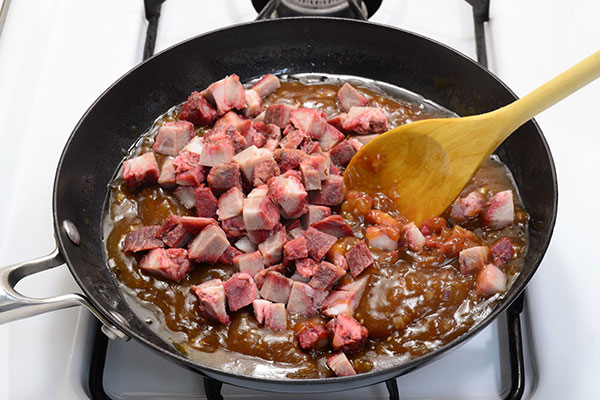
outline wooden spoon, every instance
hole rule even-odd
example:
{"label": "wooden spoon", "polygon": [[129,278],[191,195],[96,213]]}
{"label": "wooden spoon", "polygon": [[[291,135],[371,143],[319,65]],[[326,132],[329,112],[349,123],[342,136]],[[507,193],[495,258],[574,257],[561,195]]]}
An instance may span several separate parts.
{"label": "wooden spoon", "polygon": [[419,225],[423,220],[441,214],[458,195],[480,166],[507,137],[525,122],[600,76],[600,50],[524,97],[504,107],[484,114],[460,118],[429,119],[415,122],[395,128],[375,138],[362,147],[352,159],[343,175],[347,189],[370,193],[383,192],[393,200],[401,213]]}

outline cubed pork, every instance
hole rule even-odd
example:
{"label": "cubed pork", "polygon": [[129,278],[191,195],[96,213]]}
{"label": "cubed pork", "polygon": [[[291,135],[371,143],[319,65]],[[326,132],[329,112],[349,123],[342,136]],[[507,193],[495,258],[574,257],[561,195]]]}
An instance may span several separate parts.
{"label": "cubed pork", "polygon": [[253,179],[252,183],[255,188],[261,185],[266,184],[272,178],[280,174],[279,166],[277,164],[273,159],[268,159],[270,160],[263,161],[256,164],[254,168]]}
{"label": "cubed pork", "polygon": [[276,226],[280,218],[280,214],[277,207],[266,194],[262,195],[258,194],[259,190],[262,194],[263,190],[259,188],[255,188],[248,196],[244,201],[243,208],[243,218],[245,226],[248,231],[257,230],[271,230]]}
{"label": "cubed pork", "polygon": [[247,236],[243,236],[235,242],[235,247],[245,253],[249,253],[253,252],[257,250],[257,245],[252,242]]}
{"label": "cubed pork", "polygon": [[317,315],[321,304],[324,298],[323,294],[324,293],[314,289],[305,283],[294,281],[292,287],[288,300],[287,307],[287,312],[300,314],[306,317],[309,317]]}
{"label": "cubed pork", "polygon": [[230,322],[230,318],[227,313],[226,308],[226,300],[223,282],[219,279],[213,279],[196,286],[192,286],[191,290],[195,293],[199,300],[199,304],[198,304],[200,312],[204,317],[210,318],[219,322],[227,326]]}
{"label": "cubed pork", "polygon": [[319,266],[319,263],[310,258],[304,258],[295,261],[296,272],[305,278],[311,278]]}
{"label": "cubed pork", "polygon": [[322,261],[317,268],[308,284],[315,289],[325,291],[329,290],[332,286],[338,282],[347,272],[338,266],[333,264],[326,261]]}
{"label": "cubed pork", "polygon": [[337,215],[331,215],[320,220],[312,224],[311,226],[316,229],[320,231],[339,238],[347,236],[352,236],[353,234],[352,228],[349,226],[341,216],[336,214]]}
{"label": "cubed pork", "polygon": [[410,222],[402,228],[402,234],[407,243],[410,250],[416,252],[420,252],[423,248],[425,246],[426,240],[425,238],[414,222]]}
{"label": "cubed pork", "polygon": [[286,273],[287,267],[283,264],[278,264],[271,266],[264,269],[260,271],[254,276],[254,280],[259,290],[261,289],[265,279],[268,273],[273,272],[277,272],[282,274]]}
{"label": "cubed pork", "polygon": [[239,272],[243,272],[248,274],[253,277],[258,273],[264,269],[263,257],[258,250],[253,252],[239,255],[233,258],[233,265],[235,265]]}
{"label": "cubed pork", "polygon": [[317,191],[313,191],[309,193],[308,198],[309,203],[313,204],[331,206],[335,206],[340,205],[343,201],[345,193],[345,184],[342,176],[334,175],[329,175],[322,183],[321,189]]}
{"label": "cubed pork", "polygon": [[287,240],[287,234],[285,228],[281,225],[279,229],[274,230],[273,234],[259,244],[258,248],[263,257],[264,264],[268,266],[278,263],[283,260],[283,247]]}
{"label": "cubed pork", "polygon": [[328,336],[327,331],[325,327],[322,323],[316,321],[312,321],[304,324],[298,333],[298,340],[300,347],[306,350],[311,349],[321,349],[326,347],[328,343]]}
{"label": "cubed pork", "polygon": [[339,143],[344,140],[345,135],[332,125],[325,123],[323,132],[321,136],[318,140],[318,143],[321,150],[326,152],[331,150]]}
{"label": "cubed pork", "polygon": [[304,186],[307,191],[317,190],[321,190],[321,177],[319,171],[310,165],[306,164],[304,162],[300,164],[300,169]]}
{"label": "cubed pork", "polygon": [[220,164],[232,162],[235,152],[233,142],[229,137],[226,138],[222,137],[220,138],[214,137],[212,138],[203,140],[202,146],[198,163],[203,166],[212,167]]}
{"label": "cubed pork", "polygon": [[254,182],[254,172],[255,166],[264,161],[273,161],[273,153],[267,149],[260,149],[253,145],[252,145],[234,156],[233,160],[240,165],[241,171],[247,182],[252,183]]}
{"label": "cubed pork", "polygon": [[308,204],[306,200],[307,195],[308,195],[300,180],[293,176],[278,176],[268,180],[268,195],[280,208],[283,216],[288,219],[297,218],[306,213]]}
{"label": "cubed pork", "polygon": [[245,92],[239,78],[235,73],[219,81],[213,83],[204,91],[202,93],[206,98],[214,104],[218,115],[223,115],[228,111],[233,109],[242,110],[245,106]]}
{"label": "cubed pork", "polygon": [[191,122],[185,121],[178,121],[174,122],[166,122],[159,127],[152,149],[157,153],[172,156],[176,156],[190,140],[194,135],[194,126]]}
{"label": "cubed pork", "polygon": [[331,161],[335,164],[340,167],[346,167],[350,161],[357,151],[350,141],[346,140],[343,140],[332,149],[331,148],[330,155]]}
{"label": "cubed pork", "polygon": [[359,134],[378,133],[388,130],[388,119],[382,109],[375,107],[351,107],[347,114],[343,117],[342,125],[343,129],[347,131],[355,132]]}
{"label": "cubed pork", "polygon": [[278,89],[281,85],[279,79],[274,75],[270,74],[266,74],[258,81],[252,86],[252,90],[256,91],[262,98],[264,98],[271,94]]}
{"label": "cubed pork", "polygon": [[202,126],[211,125],[217,117],[217,113],[214,107],[210,104],[206,98],[196,91],[193,91],[189,96],[187,100],[183,105],[180,111],[180,119],[191,122],[197,126]]}
{"label": "cubed pork", "polygon": [[262,298],[278,303],[287,303],[290,294],[293,281],[278,272],[270,271],[266,275],[260,290],[260,294]]}
{"label": "cubed pork", "polygon": [[300,129],[298,129],[291,125],[288,125],[283,133],[284,137],[280,140],[280,147],[290,149],[298,149],[305,139],[307,139],[307,135]]}
{"label": "cubed pork", "polygon": [[229,163],[218,164],[212,167],[207,177],[207,182],[210,188],[216,193],[220,193],[235,187],[241,188],[241,178],[239,164],[231,162]]}
{"label": "cubed pork", "polygon": [[242,115],[248,118],[257,116],[264,110],[261,97],[259,93],[254,90],[250,89],[245,91],[245,100],[246,106],[241,111]]}
{"label": "cubed pork", "polygon": [[290,119],[291,112],[294,108],[286,104],[275,104],[267,107],[265,113],[264,120],[265,124],[271,123],[277,125],[281,129],[285,129]]}
{"label": "cubed pork", "polygon": [[211,224],[217,224],[216,220],[212,218],[199,217],[189,216],[177,216],[177,222],[182,225],[185,230],[193,234],[196,234],[203,230],[205,227]]}
{"label": "cubed pork", "polygon": [[400,236],[400,230],[399,226],[379,225],[368,226],[365,232],[365,237],[368,242],[370,247],[379,249],[385,251],[392,251],[397,249]]}
{"label": "cubed pork", "polygon": [[265,310],[268,305],[272,303],[271,302],[267,300],[261,299],[257,299],[252,302],[254,314],[256,319],[259,324],[263,324],[264,322]]}
{"label": "cubed pork", "polygon": [[333,264],[336,265],[341,268],[345,271],[349,271],[349,267],[348,262],[344,255],[338,252],[334,252],[333,257]]}
{"label": "cubed pork", "polygon": [[334,244],[336,243],[337,239],[336,237],[320,231],[313,227],[309,227],[304,234],[309,255],[316,261],[320,261]]}
{"label": "cubed pork", "polygon": [[282,174],[289,170],[293,170],[298,169],[302,161],[307,158],[307,154],[304,151],[295,149],[278,149],[273,152],[273,156],[279,167],[280,171]]}
{"label": "cubed pork", "polygon": [[177,187],[176,178],[176,173],[172,158],[167,158],[164,162],[162,166],[160,174],[158,180],[158,184],[163,187],[171,189]]}
{"label": "cubed pork", "polygon": [[273,232],[275,230],[279,228],[274,228],[274,230],[259,229],[260,230],[249,230],[246,232],[247,236],[251,242],[257,245],[265,241]]}
{"label": "cubed pork", "polygon": [[367,274],[361,278],[338,285],[335,290],[332,290],[322,304],[321,313],[326,316],[333,317],[342,313],[352,316],[354,312],[357,308],[368,284],[369,276]]}
{"label": "cubed pork", "polygon": [[513,194],[511,190],[507,190],[498,193],[493,196],[493,198],[488,201],[487,206],[483,219],[483,223],[490,228],[495,229],[501,229],[513,223],[514,221],[514,211]]}
{"label": "cubed pork", "polygon": [[474,273],[480,270],[483,266],[487,264],[489,257],[490,251],[487,246],[476,246],[460,251],[458,259],[461,273],[465,275]]}
{"label": "cubed pork", "polygon": [[346,376],[357,375],[352,364],[344,353],[340,352],[332,355],[327,358],[327,364],[336,375],[341,377]]}
{"label": "cubed pork", "polygon": [[287,242],[284,246],[284,260],[295,260],[304,258],[308,257],[308,250],[306,245],[306,241],[305,237],[301,236],[297,238]]}
{"label": "cubed pork", "polygon": [[242,214],[234,217],[226,219],[221,221],[222,228],[226,234],[227,238],[237,238],[242,236],[246,234],[246,232]]}
{"label": "cubed pork", "polygon": [[189,232],[180,224],[176,215],[170,215],[165,221],[159,230],[156,232],[155,237],[161,240],[166,246],[171,247],[182,247],[186,245],[189,240],[191,236]]}
{"label": "cubed pork", "polygon": [[287,329],[287,312],[284,303],[270,303],[265,305],[263,312],[264,314],[264,326],[271,329],[278,331],[283,331]]}
{"label": "cubed pork", "polygon": [[281,133],[281,129],[277,126],[273,124],[266,124],[266,134],[267,134],[265,146],[264,147],[271,151],[275,151],[279,145],[282,136]]}
{"label": "cubed pork", "polygon": [[232,128],[240,134],[246,132],[252,124],[251,120],[244,118],[234,111],[229,111],[217,120],[210,131],[203,136],[206,138],[224,138],[224,134],[231,139],[233,134],[232,131],[228,134],[229,128]]}
{"label": "cubed pork", "polygon": [[325,131],[327,123],[323,112],[308,108],[299,108],[291,111],[290,116],[290,123],[294,125],[298,129],[300,129],[313,139],[320,139]]}
{"label": "cubed pork", "polygon": [[365,269],[371,265],[374,261],[368,247],[364,241],[360,241],[348,251],[344,254],[348,262],[350,272],[353,277],[357,276]]}
{"label": "cubed pork", "polygon": [[149,152],[142,155],[126,160],[123,164],[122,176],[128,187],[136,187],[142,185],[149,185],[157,182],[160,174],[156,158],[153,152]]}
{"label": "cubed pork", "polygon": [[139,262],[139,267],[143,270],[160,276],[166,279],[178,282],[180,281],[188,274],[192,267],[187,255],[187,250],[183,249],[169,249],[157,248],[149,251]]}
{"label": "cubed pork", "polygon": [[351,354],[359,352],[362,350],[368,338],[368,332],[367,328],[363,326],[355,319],[345,314],[340,314],[327,323],[327,330],[329,335],[331,347],[336,351],[343,351],[344,353]]}
{"label": "cubed pork", "polygon": [[233,263],[233,259],[238,256],[243,254],[241,251],[236,248],[232,246],[229,246],[221,256],[218,261],[218,262],[226,265],[230,265]]}
{"label": "cubed pork", "polygon": [[218,200],[218,207],[217,214],[219,219],[223,220],[235,217],[236,216],[241,215],[243,208],[243,202],[245,197],[242,191],[237,187],[233,187],[221,195]]}
{"label": "cubed pork", "polygon": [[462,222],[468,219],[472,218],[476,216],[482,211],[485,204],[485,198],[480,192],[476,191],[471,191],[466,197],[457,199],[454,203],[451,210],[450,217],[457,222]]}
{"label": "cubed pork", "polygon": [[349,83],[345,83],[342,87],[337,93],[338,101],[340,105],[344,112],[348,112],[351,107],[361,107],[366,106],[369,101],[366,97],[361,94],[353,87]]}
{"label": "cubed pork", "polygon": [[[188,186],[198,186],[206,179],[206,167],[199,165],[200,156],[193,152],[182,150],[179,154],[173,161],[173,166],[175,169],[177,185]],[[191,141],[200,140],[200,138],[195,138]]]}
{"label": "cubed pork", "polygon": [[230,311],[236,311],[250,304],[255,300],[259,298],[259,294],[258,289],[252,277],[248,273],[237,272],[229,280],[224,283],[225,294],[227,298]]}
{"label": "cubed pork", "polygon": [[156,238],[156,233],[160,230],[161,226],[158,225],[152,226],[143,227],[128,233],[123,240],[123,246],[122,250],[125,252],[136,252],[164,247],[164,243],[159,239]]}
{"label": "cubed pork", "polygon": [[326,206],[313,205],[309,204],[307,213],[301,217],[301,222],[302,226],[306,229],[313,224],[317,222],[322,220],[331,215],[331,209]]}
{"label": "cubed pork", "polygon": [[499,267],[505,264],[509,261],[514,257],[515,253],[512,242],[507,238],[505,237],[500,239],[494,243],[491,249],[491,256],[494,264]]}
{"label": "cubed pork", "polygon": [[210,224],[201,231],[191,242],[188,246],[188,255],[190,259],[195,262],[202,262],[215,263],[227,249],[230,245],[227,239],[225,232],[216,224]]}
{"label": "cubed pork", "polygon": [[195,190],[196,202],[196,210],[197,216],[201,217],[212,218],[216,218],[217,216],[218,203],[217,199],[212,192],[210,188],[204,187],[200,187]]}
{"label": "cubed pork", "polygon": [[506,291],[506,277],[503,271],[493,264],[486,264],[477,275],[476,286],[476,293],[481,297],[487,297],[497,293]]}

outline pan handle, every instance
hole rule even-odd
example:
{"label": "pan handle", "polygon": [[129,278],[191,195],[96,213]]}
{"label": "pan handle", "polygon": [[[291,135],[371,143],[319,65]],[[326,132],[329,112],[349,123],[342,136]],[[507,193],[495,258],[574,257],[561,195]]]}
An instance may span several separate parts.
{"label": "pan handle", "polygon": [[93,313],[103,324],[102,330],[110,339],[120,338],[128,341],[128,336],[116,327],[94,308],[85,296],[76,293],[53,297],[37,299],[25,296],[15,290],[16,284],[22,279],[30,275],[61,265],[65,263],[63,256],[57,248],[48,255],[32,260],[16,264],[0,269],[0,324],[34,316],[48,312],[75,306],[83,306]]}

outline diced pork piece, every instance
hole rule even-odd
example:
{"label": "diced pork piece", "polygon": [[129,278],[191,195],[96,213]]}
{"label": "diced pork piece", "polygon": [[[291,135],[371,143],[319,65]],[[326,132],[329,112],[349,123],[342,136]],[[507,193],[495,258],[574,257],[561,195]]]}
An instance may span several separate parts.
{"label": "diced pork piece", "polygon": [[229,111],[217,120],[213,126],[212,130],[203,136],[207,139],[215,137],[223,138],[223,134],[227,135],[231,139],[232,134],[227,134],[229,128],[233,128],[239,132],[237,133],[245,133],[248,128],[252,125],[252,121],[246,118],[244,118],[237,113],[233,111]]}
{"label": "diced pork piece", "polygon": [[265,307],[264,312],[264,326],[277,331],[282,331],[287,329],[287,312],[284,303],[271,303]]}
{"label": "diced pork piece", "polygon": [[239,164],[231,162],[231,163],[218,164],[211,168],[207,177],[207,181],[210,188],[217,193],[219,193],[235,187],[241,188],[241,178]]}
{"label": "diced pork piece", "polygon": [[262,299],[258,299],[253,301],[252,305],[253,305],[254,314],[256,319],[259,324],[264,324],[265,310],[271,302],[267,300]]}
{"label": "diced pork piece", "polygon": [[359,134],[378,133],[388,130],[388,119],[382,109],[374,107],[351,107],[350,109],[343,119],[342,126],[344,130],[355,132]]}
{"label": "diced pork piece", "polygon": [[311,278],[319,266],[319,263],[310,258],[300,259],[295,261],[296,272],[305,278]]}
{"label": "diced pork piece", "polygon": [[161,171],[158,180],[159,185],[165,188],[173,188],[177,186],[176,179],[176,175],[175,168],[173,165],[173,159],[169,158],[163,163]]}
{"label": "diced pork piece", "polygon": [[154,153],[149,152],[139,156],[126,160],[123,164],[122,176],[127,186],[134,187],[156,183],[160,175],[158,165]]}
{"label": "diced pork piece", "polygon": [[234,243],[235,247],[245,253],[249,253],[253,252],[257,250],[257,247],[247,236],[243,236]]}
{"label": "diced pork piece", "polygon": [[333,126],[337,129],[341,131],[344,129],[343,124],[347,115],[347,113],[341,113],[333,117],[328,119],[327,122],[328,123]]}
{"label": "diced pork piece", "polygon": [[331,162],[330,167],[330,175],[334,175],[343,176],[343,173],[341,169]]}
{"label": "diced pork piece", "polygon": [[[176,177],[176,184],[184,186],[198,186],[206,179],[206,167],[199,165],[200,156],[193,152],[182,150],[176,158],[174,159],[172,164],[175,169]],[[199,138],[195,138],[190,143],[201,139]]]}
{"label": "diced pork piece", "polygon": [[183,105],[180,111],[180,119],[191,122],[197,126],[204,126],[212,124],[217,117],[217,113],[213,106],[208,101],[207,99],[198,92],[194,91],[189,96],[187,100]]}
{"label": "diced pork piece", "polygon": [[294,281],[291,290],[287,305],[287,311],[291,313],[296,313],[308,317],[314,316],[318,314],[318,310],[323,300],[322,292],[316,290],[305,283]]}
{"label": "diced pork piece", "polygon": [[273,232],[273,230],[270,230],[263,229],[259,230],[249,230],[246,232],[247,236],[251,242],[257,245],[265,241]]}
{"label": "diced pork piece", "polygon": [[491,256],[494,264],[499,267],[505,264],[513,258],[515,254],[512,243],[509,239],[504,237],[499,240],[495,242],[491,249]]}
{"label": "diced pork piece", "polygon": [[465,275],[474,273],[481,269],[488,261],[490,252],[488,246],[476,246],[460,251],[459,256],[459,264],[461,273]]}
{"label": "diced pork piece", "polygon": [[210,224],[201,231],[192,241],[188,246],[188,255],[190,259],[195,262],[202,262],[215,263],[230,246],[224,231],[219,226],[214,224]]}
{"label": "diced pork piece", "polygon": [[252,196],[252,193],[259,188],[255,188],[244,201],[243,208],[243,218],[245,227],[248,231],[259,230],[270,230],[274,228],[279,221],[280,214],[276,205],[266,196]]}
{"label": "diced pork piece", "polygon": [[166,279],[179,282],[188,274],[191,269],[191,264],[187,256],[187,250],[183,249],[169,249],[157,248],[149,251],[139,262],[139,267],[143,270],[160,276]]}
{"label": "diced pork piece", "polygon": [[264,161],[273,161],[273,153],[267,149],[260,149],[253,145],[252,145],[234,156],[234,161],[238,163],[240,166],[241,171],[247,182],[254,183],[254,174],[255,166]]}
{"label": "diced pork piece", "polygon": [[349,111],[351,107],[361,107],[365,106],[369,101],[366,97],[361,94],[353,87],[346,82],[338,92],[338,101],[341,107],[345,112]]}
{"label": "diced pork piece", "polygon": [[476,216],[482,211],[485,204],[485,198],[479,191],[473,191],[466,196],[467,197],[457,199],[453,205],[450,214],[451,218],[458,222],[462,222],[468,219]]}
{"label": "diced pork piece", "polygon": [[320,231],[313,227],[309,227],[305,232],[304,237],[306,241],[307,246],[309,255],[316,261],[320,261],[334,244],[336,243],[337,239],[336,237]]}
{"label": "diced pork piece", "polygon": [[223,220],[235,217],[236,216],[241,215],[243,207],[243,201],[245,197],[242,191],[237,187],[233,187],[219,197],[218,202],[218,207],[217,214],[220,220]]}
{"label": "diced pork piece", "polygon": [[266,108],[264,119],[265,124],[269,124],[269,123],[277,125],[281,129],[285,129],[290,119],[291,112],[294,108],[286,104],[274,104]]}
{"label": "diced pork piece", "polygon": [[315,321],[304,324],[298,333],[298,339],[300,347],[306,350],[311,349],[321,349],[328,345],[328,336],[327,331],[324,325],[320,323]]}
{"label": "diced pork piece", "polygon": [[511,190],[507,190],[495,194],[491,200],[487,204],[487,209],[484,214],[483,221],[485,225],[493,229],[501,229],[513,223],[514,221],[514,211],[513,194]]}
{"label": "diced pork piece", "polygon": [[272,159],[263,161],[255,165],[254,170],[253,180],[252,184],[256,187],[265,184],[272,178],[279,175],[280,171],[278,166],[276,162]]}
{"label": "diced pork piece", "polygon": [[250,304],[255,300],[259,298],[259,294],[258,289],[250,274],[238,272],[233,275],[229,280],[224,283],[225,293],[228,301],[229,309],[232,311],[236,311]]}
{"label": "diced pork piece", "polygon": [[316,205],[308,205],[308,210],[306,214],[301,217],[302,226],[306,229],[313,224],[317,222],[322,220],[331,215],[331,210],[329,207]]}
{"label": "diced pork piece", "polygon": [[313,167],[304,163],[300,163],[300,169],[302,176],[302,178],[305,189],[309,191],[314,190],[321,190],[321,177],[319,171]]}
{"label": "diced pork piece", "polygon": [[194,135],[194,126],[191,122],[185,121],[177,121],[175,122],[166,122],[162,125],[160,127],[156,136],[154,144],[152,148],[156,153],[172,156],[176,156],[190,140]]}
{"label": "diced pork piece", "polygon": [[476,293],[482,297],[487,297],[497,293],[506,291],[506,277],[503,271],[493,264],[488,264],[481,269],[477,276],[476,285]]}
{"label": "diced pork piece", "polygon": [[301,150],[307,154],[311,155],[321,153],[321,149],[318,142],[313,141],[309,138],[304,140],[302,144],[300,146],[300,150]]}
{"label": "diced pork piece", "polygon": [[349,269],[348,261],[347,260],[343,254],[336,252],[335,252],[333,256],[333,264],[341,268],[345,271],[348,271]]}
{"label": "diced pork piece", "polygon": [[226,311],[226,303],[225,292],[223,282],[219,279],[213,279],[196,286],[192,286],[191,290],[195,293],[199,300],[199,309],[202,315],[208,318],[214,319],[222,324],[227,325],[230,323],[230,318]]}
{"label": "diced pork piece", "polygon": [[268,266],[268,265],[272,265],[282,261],[283,257],[283,247],[287,240],[287,234],[285,229],[282,225],[280,228],[274,231],[274,233],[257,246],[263,257],[264,264]]}
{"label": "diced pork piece", "polygon": [[378,134],[371,134],[367,135],[363,135],[355,137],[353,138],[362,144],[363,145],[369,142],[378,136],[380,135]]}
{"label": "diced pork piece", "polygon": [[397,249],[400,236],[400,230],[399,226],[377,225],[370,226],[366,229],[365,236],[370,246],[385,251],[392,251]]}
{"label": "diced pork piece", "polygon": [[322,232],[329,234],[338,238],[348,236],[352,236],[353,234],[352,228],[350,227],[340,215],[331,215],[316,222],[311,225],[314,228]]}
{"label": "diced pork piece", "polygon": [[347,166],[350,161],[357,151],[350,141],[346,140],[343,140],[332,149],[330,153],[331,161],[339,167],[343,167]]}
{"label": "diced pork piece", "polygon": [[290,277],[289,279],[293,280],[291,281],[296,281],[300,282],[307,283],[310,281],[310,278],[305,277],[301,275],[298,271],[294,271],[294,272]]}
{"label": "diced pork piece", "polygon": [[348,141],[354,148],[357,151],[361,149],[363,145],[363,143],[357,139],[355,138],[352,138],[348,139]]}
{"label": "diced pork piece", "polygon": [[161,229],[160,225],[152,226],[143,227],[128,233],[123,242],[123,252],[136,252],[164,247],[164,243],[155,237],[157,232]]}
{"label": "diced pork piece", "polygon": [[420,252],[423,248],[425,244],[426,240],[425,238],[414,222],[410,222],[402,228],[402,234],[406,241],[410,250],[416,252]]}
{"label": "diced pork piece", "polygon": [[238,256],[244,254],[236,248],[232,246],[229,246],[219,259],[218,262],[223,264],[230,265],[233,263],[233,259]]}
{"label": "diced pork piece", "polygon": [[245,97],[246,107],[241,110],[242,115],[246,117],[254,117],[260,114],[263,110],[263,106],[261,97],[259,93],[254,90],[250,89],[245,91]]}
{"label": "diced pork piece", "polygon": [[258,273],[264,269],[263,257],[258,250],[253,252],[239,255],[233,258],[233,263],[237,268],[239,272],[243,272],[248,274],[253,277]]}
{"label": "diced pork piece", "polygon": [[290,122],[298,129],[300,129],[313,139],[320,139],[325,131],[327,123],[323,112],[308,108],[299,108],[291,111],[290,116]]}
{"label": "diced pork piece", "polygon": [[216,220],[212,218],[199,217],[187,216],[176,216],[178,223],[182,225],[185,230],[193,234],[196,234],[203,230],[205,227],[211,224],[217,224]]}
{"label": "diced pork piece", "polygon": [[219,81],[212,83],[202,94],[215,105],[218,115],[222,115],[232,109],[242,110],[245,106],[245,92],[239,78],[235,73]]}
{"label": "diced pork piece", "polygon": [[343,351],[344,353],[351,354],[360,352],[364,346],[368,338],[368,330],[353,318],[345,314],[340,314],[327,323],[327,330],[329,335],[331,347],[336,351]]}
{"label": "diced pork piece", "polygon": [[330,292],[328,296],[323,302],[321,310],[322,314],[329,317],[333,317],[343,313],[352,316],[359,304],[368,282],[370,276],[364,276],[359,279],[343,284],[338,285],[336,289]]}
{"label": "diced pork piece", "polygon": [[[299,224],[288,230],[288,235],[292,237],[294,239],[296,239],[304,235],[305,229]],[[299,220],[295,220],[298,221],[299,223]]]}
{"label": "diced pork piece", "polygon": [[287,267],[283,264],[278,264],[271,266],[264,269],[260,271],[254,276],[254,280],[259,290],[261,289],[265,279],[268,273],[273,272],[277,272],[282,274],[286,273]]}
{"label": "diced pork piece", "polygon": [[230,138],[220,138],[218,141],[217,138],[212,138],[215,140],[206,140],[206,138],[202,144],[201,152],[198,163],[203,166],[212,167],[219,164],[228,163],[232,161],[235,153],[233,143]]}
{"label": "diced pork piece", "polygon": [[252,90],[256,91],[262,98],[264,98],[271,94],[281,86],[279,79],[274,75],[270,74],[266,74],[257,82],[252,86]]}
{"label": "diced pork piece", "polygon": [[300,129],[297,129],[291,125],[288,125],[283,134],[284,135],[279,144],[281,148],[292,149],[298,149],[303,142],[307,139],[307,135]]}
{"label": "diced pork piece", "polygon": [[284,246],[284,260],[295,260],[304,258],[308,257],[308,250],[306,244],[306,239],[302,236],[287,242]]}
{"label": "diced pork piece", "polygon": [[260,294],[262,298],[278,303],[287,303],[290,293],[293,281],[278,272],[270,271],[266,275],[260,290]]}
{"label": "diced pork piece", "polygon": [[340,352],[333,355],[327,358],[327,364],[334,372],[338,376],[346,376],[357,375],[352,364],[344,353]]}
{"label": "diced pork piece", "polygon": [[200,187],[195,190],[196,202],[196,208],[197,216],[201,217],[212,218],[216,218],[217,216],[218,203],[217,199],[213,194],[210,188],[204,187]]}
{"label": "diced pork piece", "polygon": [[350,272],[353,277],[357,276],[365,269],[373,263],[373,259],[369,249],[364,241],[360,241],[348,251],[344,254],[348,262]]}
{"label": "diced pork piece", "polygon": [[221,221],[222,228],[226,234],[227,238],[237,238],[242,236],[246,234],[246,232],[242,214],[234,217],[227,219]]}
{"label": "diced pork piece", "polygon": [[318,141],[319,146],[322,151],[328,151],[332,149],[345,138],[344,134],[332,125],[326,123],[322,134]]}
{"label": "diced pork piece", "polygon": [[317,191],[313,191],[309,193],[308,198],[309,203],[314,204],[330,206],[335,206],[340,205],[343,201],[345,193],[345,184],[342,176],[334,175],[329,175],[322,183],[322,188]]}
{"label": "diced pork piece", "polygon": [[322,261],[317,268],[308,284],[315,289],[325,291],[329,290],[332,286],[340,280],[347,272],[340,267],[325,261]]}
{"label": "diced pork piece", "polygon": [[297,218],[306,213],[308,204],[306,198],[308,194],[304,188],[300,180],[293,176],[286,177],[284,176],[278,176],[268,180],[268,195],[280,208],[284,217],[289,219],[293,218]]}
{"label": "diced pork piece", "polygon": [[182,247],[186,245],[190,238],[190,234],[179,222],[177,216],[171,214],[165,221],[159,230],[156,232],[155,237],[159,239],[166,245],[169,247]]}
{"label": "diced pork piece", "polygon": [[289,170],[293,170],[298,169],[302,161],[307,158],[307,154],[304,151],[295,149],[278,149],[273,152],[273,156],[279,167],[280,171],[282,174]]}
{"label": "diced pork piece", "polygon": [[281,138],[281,129],[277,126],[273,124],[266,124],[267,137],[267,141],[264,147],[271,151],[275,151],[279,145]]}

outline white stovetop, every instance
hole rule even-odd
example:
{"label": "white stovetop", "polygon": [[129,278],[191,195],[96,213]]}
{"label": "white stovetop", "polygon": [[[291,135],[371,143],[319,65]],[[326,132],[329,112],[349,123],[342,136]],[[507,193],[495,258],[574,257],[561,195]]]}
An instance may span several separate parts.
{"label": "white stovetop", "polygon": [[[141,60],[145,24],[142,1],[51,0],[43,1],[11,0],[0,40],[0,135],[3,146],[0,168],[3,187],[0,202],[0,266],[47,254],[53,247],[51,212],[52,183],[58,157],[74,125],[94,99],[112,82]],[[600,190],[600,129],[594,122],[600,98],[600,82],[595,82],[537,118],[555,157],[560,191],[558,222],[548,253],[528,288],[538,379],[536,399],[589,399],[600,393],[600,362],[600,318],[599,266],[594,222]],[[595,1],[533,0],[492,0],[488,36],[490,68],[520,96],[598,49],[600,3]],[[0,326],[0,399],[84,399],[83,383],[87,363],[85,345],[90,322],[86,311],[70,309]],[[442,41],[474,58],[472,25],[469,7],[463,0],[385,0],[372,21],[399,26]],[[255,17],[250,0],[168,0],[163,7],[157,51],[190,36],[233,23],[247,21]],[[64,266],[27,279],[18,287],[25,293],[38,296],[57,295],[77,290],[77,286]]]}

